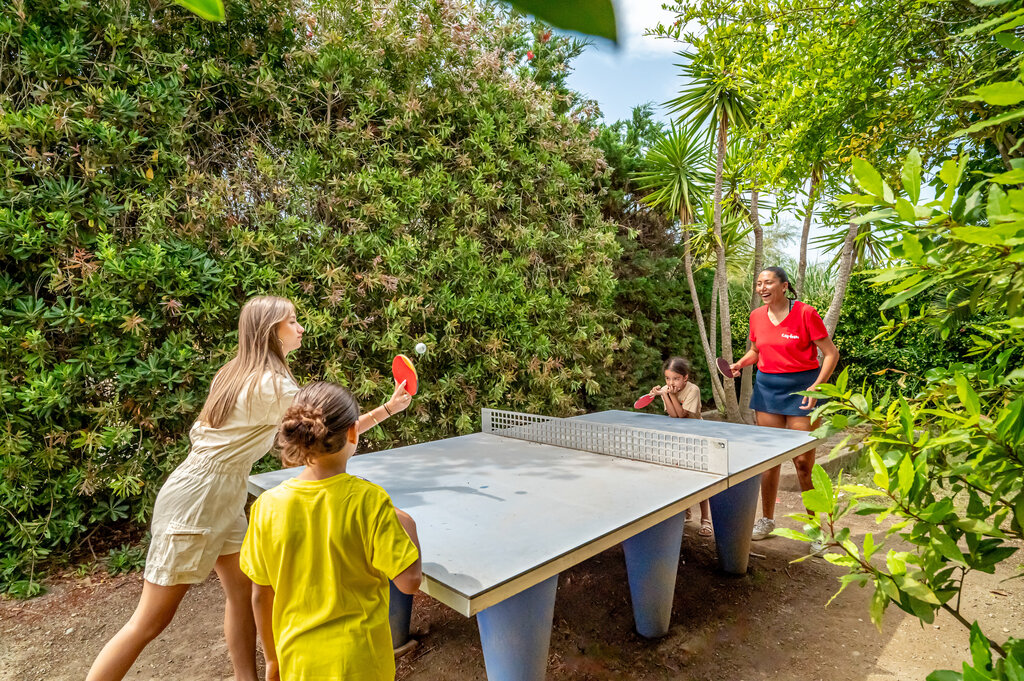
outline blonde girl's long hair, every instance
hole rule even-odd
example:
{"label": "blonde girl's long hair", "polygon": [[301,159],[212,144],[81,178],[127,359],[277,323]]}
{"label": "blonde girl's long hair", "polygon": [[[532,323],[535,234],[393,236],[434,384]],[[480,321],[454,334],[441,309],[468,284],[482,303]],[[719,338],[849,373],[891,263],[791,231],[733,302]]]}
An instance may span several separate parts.
{"label": "blonde girl's long hair", "polygon": [[260,296],[248,300],[242,307],[238,327],[238,350],[236,356],[225,364],[217,373],[212,383],[209,395],[199,416],[200,422],[209,427],[217,428],[223,425],[243,390],[256,388],[266,371],[272,373],[275,394],[280,392],[280,377],[285,376],[293,379],[279,338],[276,332],[277,325],[289,319],[294,312],[294,305],[287,299],[274,296]]}

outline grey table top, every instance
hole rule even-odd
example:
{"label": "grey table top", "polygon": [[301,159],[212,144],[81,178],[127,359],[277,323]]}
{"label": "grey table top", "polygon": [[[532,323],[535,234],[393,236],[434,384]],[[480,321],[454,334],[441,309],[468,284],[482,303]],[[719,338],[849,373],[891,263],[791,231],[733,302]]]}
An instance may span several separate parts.
{"label": "grey table top", "polygon": [[[743,479],[749,478],[777,459],[791,457],[815,443],[808,435],[784,436],[792,431],[762,432],[768,429],[619,412],[603,412],[577,418],[683,432],[730,438],[730,478],[479,433],[353,457],[347,471],[376,483],[389,493],[396,506],[408,512],[416,520],[424,558],[424,592],[468,616],[484,609],[614,545]],[[302,469],[294,468],[251,476],[249,490],[256,495],[297,474]]]}

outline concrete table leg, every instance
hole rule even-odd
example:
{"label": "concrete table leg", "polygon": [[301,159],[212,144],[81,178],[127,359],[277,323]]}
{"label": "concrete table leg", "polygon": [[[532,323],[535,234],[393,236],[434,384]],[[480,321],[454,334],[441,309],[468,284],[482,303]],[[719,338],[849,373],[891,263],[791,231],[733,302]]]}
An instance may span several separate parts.
{"label": "concrete table leg", "polygon": [[748,565],[752,531],[755,519],[761,476],[757,475],[733,486],[711,497],[710,502],[717,552],[721,569],[728,573],[741,575],[746,573]]}
{"label": "concrete table leg", "polygon": [[389,619],[393,648],[397,649],[406,644],[410,639],[410,628],[413,603],[413,596],[402,592],[391,582],[390,586],[389,607]]}
{"label": "concrete table leg", "polygon": [[556,575],[476,614],[483,651],[488,681],[544,681],[549,649],[558,576]]}
{"label": "concrete table leg", "polygon": [[680,513],[626,540],[623,544],[636,629],[639,634],[647,638],[656,638],[668,634],[686,513]]}

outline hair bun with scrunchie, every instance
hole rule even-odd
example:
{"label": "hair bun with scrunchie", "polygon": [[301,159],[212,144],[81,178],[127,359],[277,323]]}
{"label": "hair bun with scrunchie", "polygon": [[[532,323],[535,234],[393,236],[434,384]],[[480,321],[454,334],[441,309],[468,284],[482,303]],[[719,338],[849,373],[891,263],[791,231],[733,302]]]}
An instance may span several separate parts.
{"label": "hair bun with scrunchie", "polygon": [[308,404],[295,404],[286,411],[281,426],[281,438],[285,444],[301,449],[316,451],[322,449],[328,432],[322,409]]}

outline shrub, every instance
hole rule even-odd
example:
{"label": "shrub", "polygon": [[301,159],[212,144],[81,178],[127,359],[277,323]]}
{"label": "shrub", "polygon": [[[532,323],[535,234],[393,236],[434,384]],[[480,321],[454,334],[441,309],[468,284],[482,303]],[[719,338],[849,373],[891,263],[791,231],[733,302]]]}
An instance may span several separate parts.
{"label": "shrub", "polygon": [[539,86],[519,49],[530,39],[528,25],[493,9],[445,1],[413,0],[383,7],[357,2],[323,8],[305,3],[228,2],[226,25],[210,25],[169,4],[41,0],[0,8],[0,305],[0,508],[0,590],[26,595],[37,589],[37,564],[99,524],[146,521],[158,484],[188,451],[185,433],[197,414],[215,370],[232,354],[239,306],[252,294],[275,293],[294,299],[307,332],[292,365],[299,378],[339,380],[370,406],[388,397],[390,358],[422,340],[430,349],[418,362],[424,385],[409,414],[367,435],[371,448],[471,431],[483,405],[571,415],[600,387],[595,377],[625,343],[624,325],[613,311],[615,228],[603,219],[591,185],[604,164],[590,141],[587,119],[554,87]]}

